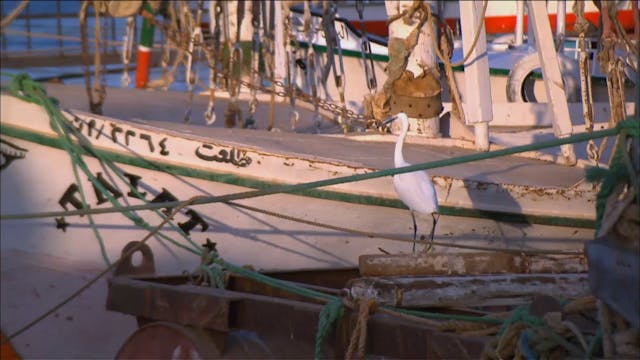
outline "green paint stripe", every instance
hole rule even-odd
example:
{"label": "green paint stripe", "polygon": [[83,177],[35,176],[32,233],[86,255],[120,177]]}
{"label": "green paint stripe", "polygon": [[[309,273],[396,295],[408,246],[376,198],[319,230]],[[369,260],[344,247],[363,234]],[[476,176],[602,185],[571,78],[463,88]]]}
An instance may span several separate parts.
{"label": "green paint stripe", "polygon": [[[144,17],[140,34],[140,45],[144,46],[148,48],[152,48],[154,39],[154,27],[153,23],[145,18]],[[148,12],[155,15],[155,12],[148,1],[145,1],[144,4],[143,9]]]}
{"label": "green paint stripe", "polygon": [[[97,153],[112,161],[142,168],[211,181],[255,189],[262,190],[282,185],[283,183],[269,182],[241,177],[236,175],[198,169],[156,161],[100,149],[94,149]],[[448,206],[439,206],[439,213],[444,215],[489,219],[499,221],[583,228],[595,228],[595,220],[565,217],[521,214]],[[296,194],[321,199],[350,203],[393,208],[406,209],[405,205],[400,200],[371,196],[353,194],[335,191],[311,189],[292,192]],[[13,137],[51,147],[63,150],[62,142],[57,138],[32,131],[3,124],[0,124],[0,133]],[[88,155],[85,151],[83,155]]]}
{"label": "green paint stripe", "polygon": [[[389,59],[388,55],[372,54],[365,54],[366,59],[373,59],[374,61],[387,63]],[[508,76],[511,69],[491,68],[489,70],[490,75],[497,76]],[[343,56],[350,57],[362,58],[361,52],[347,49],[342,49]],[[606,86],[606,79],[599,77],[592,77],[591,81],[594,84]],[[314,51],[318,53],[327,53],[327,48],[326,46],[314,44]],[[452,67],[452,71],[461,72],[465,71],[463,65]],[[536,71],[531,77],[535,79],[542,79],[542,74]],[[299,48],[308,48],[307,43],[299,43]],[[439,66],[442,71],[444,71],[444,64],[438,62]],[[334,48],[334,54],[338,56],[338,50]],[[292,45],[296,45],[293,42]]]}

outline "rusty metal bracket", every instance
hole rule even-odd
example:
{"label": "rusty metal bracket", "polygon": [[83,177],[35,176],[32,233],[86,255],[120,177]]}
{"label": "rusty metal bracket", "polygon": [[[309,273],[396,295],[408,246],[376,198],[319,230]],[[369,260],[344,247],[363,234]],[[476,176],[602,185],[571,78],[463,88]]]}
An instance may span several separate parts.
{"label": "rusty metal bracket", "polygon": [[[121,257],[122,259],[114,271],[114,276],[143,276],[155,274],[155,266],[153,254],[149,246],[138,241],[133,241],[126,244],[121,253]],[[133,264],[132,258],[135,253],[140,253],[142,257],[141,263],[138,265]],[[126,256],[130,251],[137,247],[138,250]]]}

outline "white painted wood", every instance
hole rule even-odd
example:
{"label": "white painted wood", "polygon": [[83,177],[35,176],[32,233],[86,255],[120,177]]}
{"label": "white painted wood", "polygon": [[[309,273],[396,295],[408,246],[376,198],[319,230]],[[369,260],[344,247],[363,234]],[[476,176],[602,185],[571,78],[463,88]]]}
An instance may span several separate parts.
{"label": "white painted wood", "polygon": [[481,151],[487,151],[489,147],[488,134],[488,126],[479,124],[490,122],[493,117],[488,55],[486,49],[486,39],[485,26],[481,27],[479,36],[475,45],[472,49],[474,35],[480,21],[480,16],[483,6],[482,2],[460,1],[461,20],[463,43],[463,53],[465,54],[471,51],[471,55],[465,66],[465,90],[463,96],[463,105],[467,124],[478,124],[475,129],[476,141],[476,148]]}
{"label": "white painted wood", "polygon": [[[285,47],[284,25],[276,25],[275,37],[274,41],[275,41],[274,51],[275,51],[274,57],[275,67],[275,78],[278,80],[283,80],[286,76],[287,70]],[[282,9],[283,3],[277,2],[273,3],[275,7],[274,12],[274,20],[275,24],[283,24],[283,13]]]}
{"label": "white painted wood", "polygon": [[[557,1],[557,9],[556,14],[557,12],[556,23],[556,41],[560,42],[564,41],[566,26],[566,2],[563,0]],[[563,47],[560,46],[558,51],[562,52]]]}
{"label": "white painted wood", "polygon": [[[545,4],[543,2],[529,1],[527,3],[530,15],[529,17],[537,40],[537,49],[540,59],[545,87],[547,95],[553,107],[554,121],[553,125],[554,131],[557,137],[564,137],[572,135],[572,127],[561,73],[553,40],[551,29]],[[562,150],[568,164],[575,164],[575,155],[572,145],[563,145]]]}
{"label": "white painted wood", "polygon": [[[492,108],[494,117],[490,124],[491,126],[510,127],[516,126],[527,127],[545,127],[552,126],[553,121],[553,117],[551,105],[547,103],[494,103]],[[594,119],[596,124],[601,124],[608,127],[607,122],[610,115],[609,103],[603,102],[596,102],[594,105]],[[582,125],[582,130],[584,130],[584,125],[581,119],[583,112],[581,103],[568,103],[570,115],[572,119],[577,119],[575,127]],[[631,102],[625,102],[626,113],[631,114],[636,110],[635,103]],[[452,105],[449,101],[443,104],[445,113],[451,110]],[[597,130],[602,128],[596,125]]]}
{"label": "white painted wood", "polygon": [[524,28],[524,0],[516,0],[516,20],[515,37],[515,41],[514,45],[519,46],[523,44]]}

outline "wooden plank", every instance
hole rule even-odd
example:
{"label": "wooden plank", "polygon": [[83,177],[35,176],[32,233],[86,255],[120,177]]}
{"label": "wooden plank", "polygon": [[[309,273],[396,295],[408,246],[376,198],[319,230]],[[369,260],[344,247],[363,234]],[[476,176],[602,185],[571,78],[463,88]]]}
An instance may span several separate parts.
{"label": "wooden plank", "polygon": [[561,298],[575,298],[589,294],[588,278],[586,274],[519,274],[511,275],[457,276],[409,277],[358,278],[348,284],[350,294],[354,299],[373,298],[379,303],[384,305],[415,308],[420,307],[481,306],[496,305],[496,300],[529,297],[541,294]]}
{"label": "wooden plank", "polygon": [[[533,1],[529,0],[527,3],[531,22],[536,40],[536,47],[538,51],[547,97],[552,105],[553,109],[554,119],[553,126],[555,135],[560,138],[572,135],[572,125],[570,116],[561,72],[554,43],[545,3],[538,1]],[[561,146],[562,152],[567,164],[572,165],[576,163],[576,159],[572,144]]]}
{"label": "wooden plank", "polygon": [[219,289],[189,285],[170,285],[139,280],[127,277],[114,277],[109,282],[110,286],[106,306],[107,310],[116,311],[140,317],[162,321],[174,322],[179,324],[221,331],[229,331],[229,309],[231,301],[239,299]]}
{"label": "wooden plank", "polygon": [[384,254],[368,255],[359,256],[359,267],[361,276],[390,276],[413,275],[467,275],[525,273],[575,273],[588,271],[585,259],[572,256],[548,256],[542,257],[495,253],[465,253],[461,254],[427,254],[409,255],[405,254],[391,255]]}
{"label": "wooden plank", "polygon": [[552,34],[545,3],[537,1],[528,1],[527,4],[536,39],[536,45],[540,61],[545,86],[548,98],[552,104],[555,116],[554,129],[558,137],[572,135],[572,130],[562,76],[555,49]]}
{"label": "wooden plank", "polygon": [[636,328],[640,327],[640,252],[617,248],[610,244],[617,241],[611,234],[586,244],[586,251],[589,264],[589,279],[591,288],[594,294],[628,320]]}

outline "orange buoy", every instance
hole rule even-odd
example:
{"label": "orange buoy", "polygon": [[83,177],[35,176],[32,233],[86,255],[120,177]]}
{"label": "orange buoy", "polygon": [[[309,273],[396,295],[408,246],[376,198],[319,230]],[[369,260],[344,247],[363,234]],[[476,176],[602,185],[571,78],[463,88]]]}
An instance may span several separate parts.
{"label": "orange buoy", "polygon": [[20,360],[21,358],[15,350],[12,345],[1,331],[0,332],[0,341],[1,345],[0,350],[0,359],[5,360]]}

